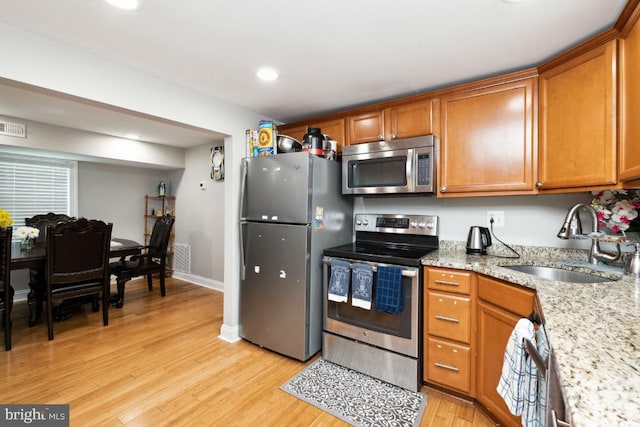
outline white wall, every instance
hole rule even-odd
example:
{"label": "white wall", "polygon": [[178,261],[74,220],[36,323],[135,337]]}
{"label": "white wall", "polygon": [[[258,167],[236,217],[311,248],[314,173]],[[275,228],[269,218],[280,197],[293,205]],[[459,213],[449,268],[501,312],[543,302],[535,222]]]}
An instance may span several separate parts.
{"label": "white wall", "polygon": [[160,181],[167,178],[167,172],[145,168],[132,167],[86,162],[78,162],[78,216],[89,218],[94,218],[113,223],[112,236],[129,239],[143,243],[145,195],[157,196],[157,186]]}
{"label": "white wall", "polygon": [[[225,211],[225,180],[211,180],[209,162],[211,145],[190,148],[186,151],[184,171],[180,171],[181,175],[180,179],[170,179],[178,183],[175,189],[176,198],[176,235],[181,237],[180,243],[189,244],[191,249],[191,275],[188,280],[209,285],[207,279],[215,281],[214,287],[221,288],[224,280],[224,233]],[[204,183],[204,190],[200,187],[200,182]],[[170,176],[175,177],[177,171]]]}
{"label": "white wall", "polygon": [[[589,192],[575,194],[528,196],[458,198],[446,199],[437,199],[433,197],[396,197],[366,198],[358,197],[354,199],[356,212],[418,214],[438,215],[440,222],[440,240],[466,241],[469,226],[476,225],[487,226],[487,211],[505,211],[505,228],[494,228],[495,235],[506,244],[579,248],[588,249],[589,241],[561,240],[555,236],[562,225],[568,209],[577,203],[588,203],[593,197]],[[583,224],[586,233],[591,231],[589,224]]]}

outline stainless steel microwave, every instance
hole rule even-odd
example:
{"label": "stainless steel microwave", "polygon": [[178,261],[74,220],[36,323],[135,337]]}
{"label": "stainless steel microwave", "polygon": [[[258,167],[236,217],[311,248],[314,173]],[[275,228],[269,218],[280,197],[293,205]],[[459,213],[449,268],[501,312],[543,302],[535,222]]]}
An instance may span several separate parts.
{"label": "stainless steel microwave", "polygon": [[344,147],[342,155],[342,194],[373,194],[406,193],[433,193],[435,189],[435,168],[436,141],[433,135],[396,140],[359,144]]}

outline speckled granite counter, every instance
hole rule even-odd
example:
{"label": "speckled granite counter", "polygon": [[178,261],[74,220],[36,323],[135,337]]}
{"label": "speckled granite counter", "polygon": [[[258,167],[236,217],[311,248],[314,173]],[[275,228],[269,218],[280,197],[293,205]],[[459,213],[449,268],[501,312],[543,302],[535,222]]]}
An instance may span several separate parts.
{"label": "speckled granite counter", "polygon": [[551,266],[583,271],[589,271],[556,260],[570,260],[587,261],[586,251],[549,248],[516,247],[523,257],[516,259],[509,259],[492,256],[466,256],[463,242],[441,242],[441,249],[423,258],[423,265],[470,270],[537,290],[550,343],[556,354],[560,379],[575,427],[600,426],[640,426],[640,281],[621,274],[622,270],[593,273],[613,279],[609,282],[590,284],[560,282],[540,278],[500,267],[509,264],[523,264]]}

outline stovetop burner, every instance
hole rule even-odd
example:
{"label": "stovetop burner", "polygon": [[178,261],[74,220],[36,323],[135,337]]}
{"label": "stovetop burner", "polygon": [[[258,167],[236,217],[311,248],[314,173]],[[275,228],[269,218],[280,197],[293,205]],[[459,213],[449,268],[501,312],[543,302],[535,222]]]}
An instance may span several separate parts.
{"label": "stovetop burner", "polygon": [[341,246],[325,249],[324,254],[326,256],[357,260],[409,266],[419,266],[421,258],[439,248],[438,233],[438,217],[434,216],[408,215],[385,215],[357,214],[355,218],[355,242]]}

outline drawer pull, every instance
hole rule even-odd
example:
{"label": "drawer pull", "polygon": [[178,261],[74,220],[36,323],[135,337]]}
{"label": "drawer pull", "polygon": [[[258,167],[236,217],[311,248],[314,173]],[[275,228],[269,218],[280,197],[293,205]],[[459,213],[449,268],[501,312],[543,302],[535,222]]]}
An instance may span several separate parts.
{"label": "drawer pull", "polygon": [[437,368],[438,367],[458,372],[460,369],[453,366],[447,365],[439,362],[435,362],[434,364]]}
{"label": "drawer pull", "polygon": [[453,286],[460,286],[458,282],[447,281],[443,280],[437,280],[436,278],[435,283],[437,284]]}
{"label": "drawer pull", "polygon": [[440,315],[435,315],[434,317],[439,320],[441,320],[455,323],[459,323],[460,321],[459,319],[455,318],[448,317]]}

